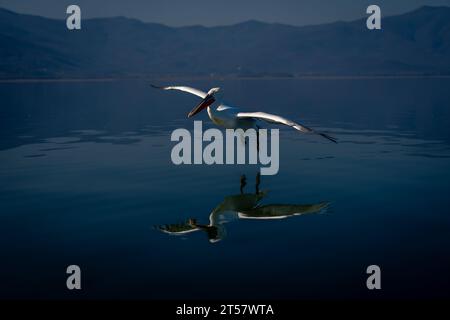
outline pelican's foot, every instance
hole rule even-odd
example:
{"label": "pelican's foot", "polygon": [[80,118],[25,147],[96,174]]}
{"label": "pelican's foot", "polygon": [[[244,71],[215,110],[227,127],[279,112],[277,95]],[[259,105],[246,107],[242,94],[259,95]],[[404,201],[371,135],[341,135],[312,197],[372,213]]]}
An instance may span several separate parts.
{"label": "pelican's foot", "polygon": [[247,183],[246,182],[246,177],[245,175],[241,175],[240,180],[240,190],[241,194],[243,194],[243,190]]}

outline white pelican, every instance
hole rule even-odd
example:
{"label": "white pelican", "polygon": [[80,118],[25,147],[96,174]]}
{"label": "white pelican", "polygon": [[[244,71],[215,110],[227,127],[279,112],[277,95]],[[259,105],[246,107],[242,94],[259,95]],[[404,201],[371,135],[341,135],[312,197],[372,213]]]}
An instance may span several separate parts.
{"label": "white pelican", "polygon": [[303,133],[315,133],[335,143],[338,143],[336,139],[324,133],[319,132],[295,122],[280,116],[263,112],[240,112],[239,108],[226,105],[220,98],[220,88],[218,87],[210,89],[207,93],[197,89],[185,86],[157,86],[152,84],[150,85],[154,88],[165,90],[177,90],[190,93],[199,97],[203,100],[193,109],[189,112],[188,117],[191,117],[195,115],[206,108],[210,119],[217,125],[230,129],[238,129],[236,128],[246,129],[253,128],[258,132],[259,127],[257,123],[259,119],[271,123],[283,124],[291,127]]}

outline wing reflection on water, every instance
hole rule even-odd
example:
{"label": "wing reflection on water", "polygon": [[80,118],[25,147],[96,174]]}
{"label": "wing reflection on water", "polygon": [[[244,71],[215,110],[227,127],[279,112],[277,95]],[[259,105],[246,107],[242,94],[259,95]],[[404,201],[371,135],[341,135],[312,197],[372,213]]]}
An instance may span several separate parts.
{"label": "wing reflection on water", "polygon": [[160,225],[155,228],[161,231],[173,235],[184,235],[198,231],[203,231],[207,234],[208,238],[211,243],[217,242],[225,238],[226,234],[225,224],[232,221],[242,219],[256,219],[261,220],[280,219],[307,214],[320,213],[325,211],[330,203],[324,202],[313,204],[274,204],[260,205],[261,200],[267,195],[267,191],[259,191],[260,177],[259,173],[256,177],[256,188],[255,193],[244,193],[244,188],[246,184],[246,180],[245,176],[241,176],[240,187],[240,194],[226,196],[223,201],[209,214],[209,224],[202,224],[191,218],[186,223]]}

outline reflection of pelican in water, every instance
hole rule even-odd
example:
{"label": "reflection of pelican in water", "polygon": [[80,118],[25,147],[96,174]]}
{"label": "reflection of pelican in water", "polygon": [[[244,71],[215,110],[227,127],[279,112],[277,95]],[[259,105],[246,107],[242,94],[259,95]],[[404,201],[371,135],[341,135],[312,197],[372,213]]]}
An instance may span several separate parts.
{"label": "reflection of pelican in water", "polygon": [[244,188],[246,184],[246,180],[245,176],[241,176],[240,194],[228,196],[213,210],[209,216],[209,224],[200,224],[194,219],[189,219],[186,223],[157,226],[156,228],[166,233],[174,235],[184,235],[193,232],[202,230],[206,232],[210,242],[216,242],[222,240],[226,234],[224,224],[233,220],[244,219],[280,219],[307,214],[318,213],[326,209],[329,204],[324,202],[316,204],[302,204],[298,205],[292,204],[277,204],[259,205],[260,201],[267,195],[267,191],[259,191],[260,177],[259,172],[256,177],[256,189],[255,193],[244,193]]}

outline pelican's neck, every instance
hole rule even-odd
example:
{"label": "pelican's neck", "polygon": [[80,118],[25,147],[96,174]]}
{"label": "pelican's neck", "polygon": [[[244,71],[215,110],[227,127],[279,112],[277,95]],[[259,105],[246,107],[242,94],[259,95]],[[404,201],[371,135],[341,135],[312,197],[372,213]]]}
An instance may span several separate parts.
{"label": "pelican's neck", "polygon": [[207,108],[207,112],[210,119],[213,120],[213,118],[215,114],[215,109],[213,108],[210,107],[212,106],[208,106]]}

